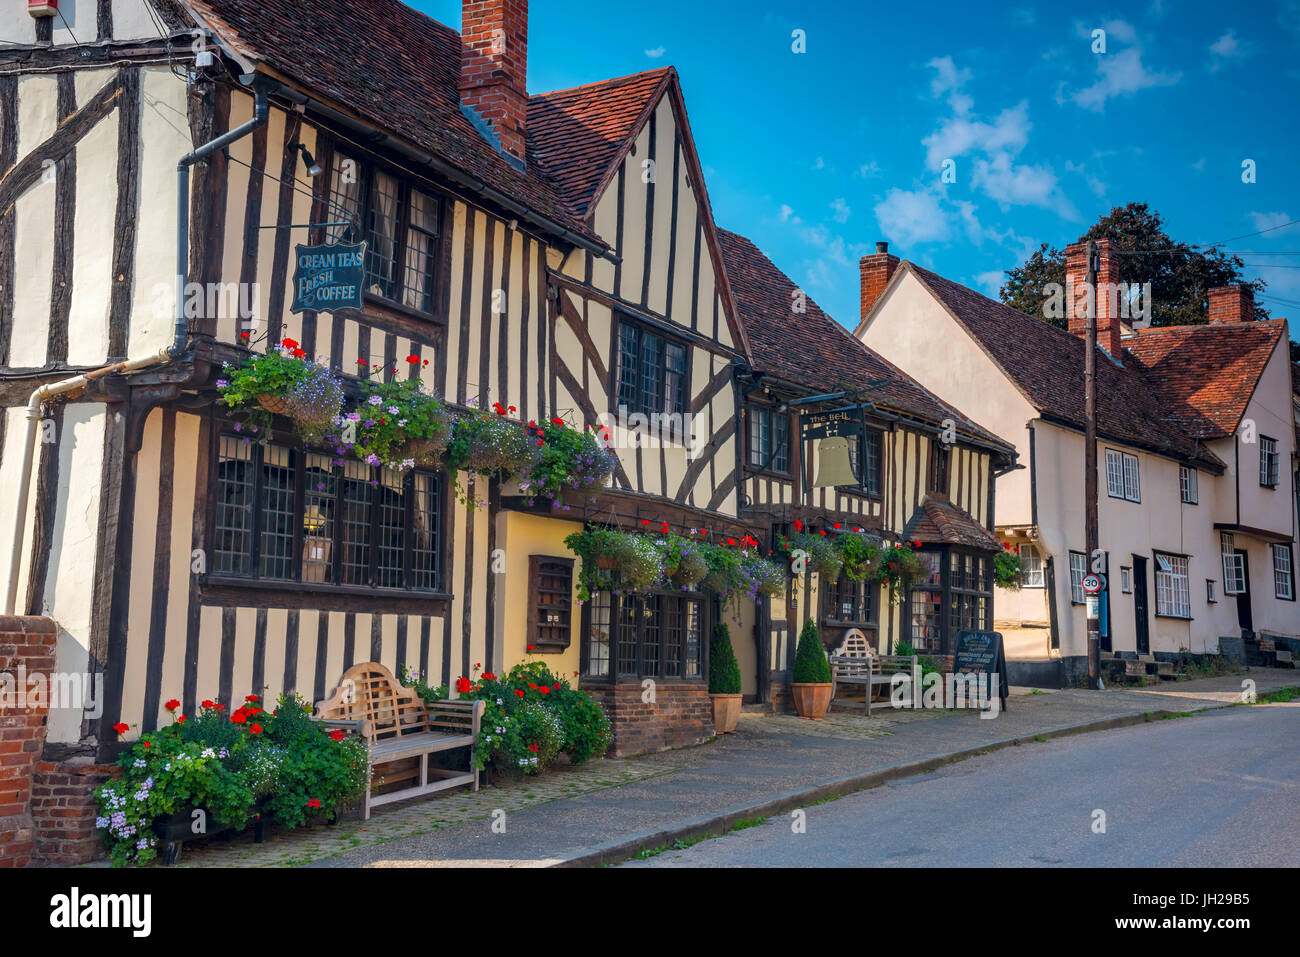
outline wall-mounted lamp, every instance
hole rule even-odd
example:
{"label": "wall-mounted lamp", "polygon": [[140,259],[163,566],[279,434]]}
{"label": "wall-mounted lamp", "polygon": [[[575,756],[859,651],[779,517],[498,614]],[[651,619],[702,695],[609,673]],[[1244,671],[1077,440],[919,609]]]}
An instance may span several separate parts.
{"label": "wall-mounted lamp", "polygon": [[311,153],[304,144],[299,143],[297,147],[298,151],[301,152],[308,176],[313,177],[317,176],[323,171]]}

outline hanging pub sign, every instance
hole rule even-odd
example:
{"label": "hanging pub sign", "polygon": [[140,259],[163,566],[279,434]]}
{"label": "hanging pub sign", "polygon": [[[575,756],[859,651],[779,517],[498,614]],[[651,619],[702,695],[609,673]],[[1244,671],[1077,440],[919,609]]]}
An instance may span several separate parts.
{"label": "hanging pub sign", "polygon": [[861,407],[849,407],[804,415],[801,421],[801,434],[804,441],[817,441],[816,461],[817,469],[813,487],[857,486],[861,483],[854,470],[851,450],[857,449],[863,428]]}
{"label": "hanging pub sign", "polygon": [[308,310],[319,311],[332,311],[340,309],[359,309],[363,307],[365,242],[356,244],[340,243],[314,246],[302,244],[296,246],[296,268],[293,276],[294,294],[291,311],[297,313]]}

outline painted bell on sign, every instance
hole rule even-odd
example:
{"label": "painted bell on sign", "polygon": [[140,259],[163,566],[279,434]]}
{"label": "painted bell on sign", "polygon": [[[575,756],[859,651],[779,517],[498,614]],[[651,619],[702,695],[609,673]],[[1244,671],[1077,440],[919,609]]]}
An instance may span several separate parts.
{"label": "painted bell on sign", "polygon": [[850,449],[848,438],[843,436],[832,436],[819,440],[817,455],[818,468],[814,487],[852,486],[858,484],[851,462],[849,453]]}

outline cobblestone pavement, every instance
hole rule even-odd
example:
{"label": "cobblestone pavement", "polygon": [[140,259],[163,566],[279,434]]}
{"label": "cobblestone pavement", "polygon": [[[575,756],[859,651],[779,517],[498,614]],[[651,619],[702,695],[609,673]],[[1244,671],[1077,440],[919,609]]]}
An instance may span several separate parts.
{"label": "cobblestone pavement", "polygon": [[489,817],[498,809],[511,812],[554,801],[570,798],[672,772],[672,765],[600,760],[573,768],[565,767],[534,778],[481,788],[478,792],[460,789],[432,798],[417,799],[374,809],[370,821],[346,819],[331,827],[315,826],[297,830],[275,830],[262,845],[253,843],[251,830],[226,841],[215,840],[204,845],[186,844],[178,867],[264,866],[297,866],[326,857]]}

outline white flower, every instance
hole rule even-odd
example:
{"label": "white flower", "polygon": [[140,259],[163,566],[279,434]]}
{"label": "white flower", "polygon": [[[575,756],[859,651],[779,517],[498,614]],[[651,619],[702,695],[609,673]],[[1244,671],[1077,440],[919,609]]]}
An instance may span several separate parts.
{"label": "white flower", "polygon": [[400,409],[394,406],[387,407],[387,412],[391,415],[400,415]]}
{"label": "white flower", "polygon": [[373,395],[369,397],[368,402],[370,405],[377,406],[382,404],[382,398],[377,395]]}

